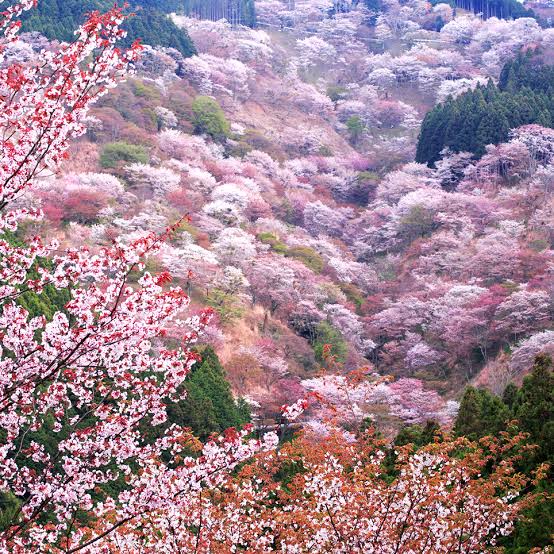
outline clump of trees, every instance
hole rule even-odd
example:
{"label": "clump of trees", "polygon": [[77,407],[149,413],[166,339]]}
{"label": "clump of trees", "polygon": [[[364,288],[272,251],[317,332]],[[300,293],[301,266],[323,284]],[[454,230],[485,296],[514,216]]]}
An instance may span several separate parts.
{"label": "clump of trees", "polygon": [[105,143],[100,156],[100,163],[103,168],[116,168],[120,162],[131,163],[141,163],[146,164],[149,160],[149,156],[145,147],[139,145],[135,145],[124,142]]}
{"label": "clump of trees", "polygon": [[216,141],[221,142],[230,136],[230,125],[226,118],[224,113],[217,101],[211,97],[205,96],[197,96],[192,104],[193,123],[195,132],[199,134],[206,134]]}
{"label": "clump of trees", "polygon": [[[533,10],[525,8],[521,3],[516,0],[456,0],[455,5],[461,8],[471,11],[476,14],[482,14],[484,18],[496,17],[500,19],[515,19],[523,17],[536,17]],[[438,3],[438,0],[434,0],[434,4]]]}
{"label": "clump of trees", "polygon": [[[153,2],[148,0],[134,0],[130,3],[136,11],[135,17],[125,22],[124,27],[129,35],[121,41],[126,47],[139,38],[144,43],[154,46],[172,47],[178,50],[186,57],[194,55],[196,50],[186,30],[176,26],[166,15],[177,7],[172,0],[165,0]],[[51,39],[69,41],[73,40],[73,30],[84,21],[85,15],[95,10],[105,10],[110,8],[113,3],[108,0],[41,0],[37,5],[37,9],[27,14],[23,14],[23,31],[37,31]]]}
{"label": "clump of trees", "polygon": [[180,393],[184,396],[180,401],[169,403],[167,409],[168,414],[166,423],[158,427],[145,426],[141,432],[150,437],[161,437],[170,426],[175,425],[191,429],[195,437],[205,442],[214,434],[219,434],[231,427],[240,428],[250,422],[249,408],[242,400],[238,402],[234,398],[224,370],[217,355],[210,346],[198,349],[199,360],[192,368],[181,388]]}
{"label": "clump of trees", "polygon": [[179,5],[178,10],[189,16],[216,21],[221,19],[225,19],[233,25],[243,25],[255,27],[256,23],[256,13],[254,0],[183,0]]}
{"label": "clump of trees", "polygon": [[543,523],[554,518],[553,482],[551,478],[554,465],[554,378],[552,358],[542,353],[536,359],[531,373],[525,377],[520,388],[511,382],[506,388],[501,398],[493,395],[484,389],[467,388],[462,398],[458,415],[454,427],[454,434],[477,440],[487,436],[498,436],[502,433],[514,433],[516,429],[526,433],[526,442],[529,448],[522,450],[522,457],[517,469],[528,474],[544,466],[547,478],[537,485],[536,492],[541,496],[541,501],[525,512],[516,524],[514,533],[503,541],[507,553],[516,554],[528,552],[534,547],[545,547],[551,544],[551,529]]}
{"label": "clump of trees", "polygon": [[554,123],[554,67],[542,64],[539,56],[530,52],[504,65],[498,87],[490,81],[487,85],[479,85],[474,89],[438,105],[426,115],[422,125],[416,152],[416,160],[421,163],[433,164],[438,161],[444,148],[448,148],[454,152],[472,152],[477,159],[485,154],[487,145],[508,141],[510,130],[528,124],[536,124],[545,127],[552,127]]}

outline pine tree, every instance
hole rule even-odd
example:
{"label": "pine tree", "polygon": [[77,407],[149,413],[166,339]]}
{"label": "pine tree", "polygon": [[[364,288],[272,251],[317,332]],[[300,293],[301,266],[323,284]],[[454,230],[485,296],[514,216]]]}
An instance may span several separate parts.
{"label": "pine tree", "polygon": [[455,420],[454,431],[457,436],[466,436],[471,438],[477,435],[478,437],[482,428],[479,416],[480,414],[480,399],[477,389],[468,386],[465,391],[461,401],[456,421]]}
{"label": "pine tree", "polygon": [[442,150],[447,147],[454,152],[472,152],[477,159],[483,155],[487,144],[497,144],[508,139],[510,129],[532,123],[550,127],[554,125],[554,67],[545,64],[531,51],[504,65],[497,88],[490,80],[486,86],[480,86],[455,98],[449,98],[444,102],[436,106],[426,115],[422,124],[416,152],[416,161],[432,165],[440,158]]}
{"label": "pine tree", "polygon": [[554,374],[552,368],[552,360],[548,355],[542,354],[537,357],[531,374],[524,378],[523,384],[516,399],[514,412],[522,429],[530,434],[530,440],[540,447],[539,458],[546,460],[554,461]]}
{"label": "pine tree", "polygon": [[501,399],[483,389],[476,389],[473,387],[468,387],[465,391],[461,401],[458,415],[454,427],[454,431],[457,436],[465,436],[473,440],[489,435],[495,436],[505,428],[505,423],[510,417],[510,413],[507,407]]}
{"label": "pine tree", "polygon": [[194,434],[202,440],[206,440],[212,433],[219,433],[230,427],[240,427],[249,421],[249,416],[245,414],[244,407],[238,404],[233,397],[229,383],[226,379],[224,370],[216,354],[211,347],[206,347],[201,353],[201,361],[194,366],[185,384],[187,395],[185,399],[174,405],[168,407],[169,422],[191,428]]}
{"label": "pine tree", "polygon": [[509,123],[506,117],[502,114],[500,110],[494,109],[486,111],[478,126],[476,136],[478,144],[475,152],[479,157],[485,153],[485,146],[489,144],[496,144],[504,142],[508,139],[510,127]]}
{"label": "pine tree", "polygon": [[503,393],[502,399],[504,403],[513,414],[514,406],[516,400],[518,392],[518,387],[513,383],[509,383],[506,387]]}

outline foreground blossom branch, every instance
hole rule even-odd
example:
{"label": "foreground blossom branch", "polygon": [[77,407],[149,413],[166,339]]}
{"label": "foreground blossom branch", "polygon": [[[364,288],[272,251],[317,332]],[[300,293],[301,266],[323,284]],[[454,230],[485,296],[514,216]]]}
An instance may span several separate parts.
{"label": "foreground blossom branch", "polygon": [[[27,237],[25,247],[20,244],[19,222],[42,217],[39,211],[22,207],[20,198],[39,175],[55,171],[66,156],[69,140],[84,133],[83,119],[92,104],[123,78],[140,51],[139,44],[124,52],[115,45],[124,34],[120,27],[126,16],[119,7],[105,14],[94,12],[76,33],[76,40],[53,52],[45,51],[29,65],[11,64],[0,72],[0,135],[3,149],[0,167],[0,229],[5,231],[0,241],[0,437],[0,489],[15,505],[0,533],[0,551],[27,552],[54,550],[69,552],[92,549],[125,523],[218,481],[219,476],[263,447],[274,446],[275,439],[245,441],[245,433],[231,433],[205,446],[201,456],[187,457],[195,443],[188,430],[172,427],[154,442],[145,440],[138,427],[145,422],[155,426],[166,421],[166,402],[178,399],[184,379],[197,358],[189,349],[210,317],[209,313],[191,318],[183,316],[190,301],[179,288],[169,287],[167,274],[155,277],[144,271],[144,258],[156,251],[165,238],[151,234],[127,245],[116,244],[97,253],[73,249],[60,256],[57,242],[45,245],[39,237]],[[70,291],[71,298],[48,319],[41,315],[34,317],[17,302],[23,293],[42,295],[50,287]],[[20,24],[14,18],[34,5],[33,0],[12,5],[1,16],[5,42],[14,41]],[[107,509],[116,510],[111,520],[94,532],[87,531],[85,514],[100,518]],[[165,329],[169,324],[182,330],[181,346],[172,350],[165,347]],[[163,454],[172,464],[160,463]],[[110,495],[109,489],[122,492]]]}
{"label": "foreground blossom branch", "polygon": [[324,445],[305,436],[282,448],[257,456],[233,478],[229,478],[214,489],[203,494],[191,495],[186,504],[179,502],[170,511],[155,510],[142,520],[142,524],[125,526],[108,541],[112,552],[155,552],[165,548],[175,552],[225,553],[239,551],[258,554],[274,552],[301,553],[363,553],[386,554],[415,552],[426,554],[460,552],[477,554],[486,551],[495,551],[498,538],[509,534],[522,504],[514,502],[526,480],[515,471],[511,462],[497,460],[517,449],[522,436],[486,441],[479,444],[463,439],[429,445],[414,455],[408,446],[398,449],[396,466],[393,470],[386,462],[387,451],[384,443],[368,433],[356,443],[347,442],[342,435],[332,435]]}

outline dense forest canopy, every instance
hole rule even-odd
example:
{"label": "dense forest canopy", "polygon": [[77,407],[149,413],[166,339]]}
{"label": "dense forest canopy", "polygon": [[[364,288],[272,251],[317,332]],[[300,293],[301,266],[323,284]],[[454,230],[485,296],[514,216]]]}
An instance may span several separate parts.
{"label": "dense forest canopy", "polygon": [[182,12],[186,15],[203,19],[208,19],[214,21],[221,19],[225,19],[234,25],[240,24],[254,27],[256,23],[255,0],[181,0],[180,5],[177,11]]}
{"label": "dense forest canopy", "polygon": [[[185,30],[177,27],[165,14],[171,11],[176,3],[169,1],[138,0],[131,2],[132,8],[136,10],[136,15],[124,24],[129,34],[123,44],[129,45],[135,40],[140,39],[142,43],[154,46],[171,47],[177,49],[186,57],[193,55],[195,51],[193,43]],[[22,15],[23,31],[37,31],[51,39],[69,41],[73,40],[75,28],[83,22],[86,14],[98,9],[103,10],[109,9],[113,3],[109,0],[40,0],[37,5],[37,9]]]}
{"label": "dense forest canopy", "polygon": [[488,144],[497,144],[507,141],[511,129],[528,124],[536,124],[546,127],[552,127],[554,122],[554,67],[543,64],[538,54],[530,52],[506,64],[502,70],[498,87],[490,81],[487,85],[479,85],[473,90],[466,92],[455,98],[450,98],[438,105],[427,114],[422,125],[417,148],[416,160],[421,163],[433,164],[440,159],[442,150],[448,148],[454,152],[472,152],[477,159],[483,155]]}
{"label": "dense forest canopy", "polygon": [[455,0],[455,5],[464,9],[469,10],[476,14],[482,14],[484,18],[494,17],[508,19],[512,18],[515,19],[522,17],[535,17],[533,10],[525,8],[522,3],[517,0]]}

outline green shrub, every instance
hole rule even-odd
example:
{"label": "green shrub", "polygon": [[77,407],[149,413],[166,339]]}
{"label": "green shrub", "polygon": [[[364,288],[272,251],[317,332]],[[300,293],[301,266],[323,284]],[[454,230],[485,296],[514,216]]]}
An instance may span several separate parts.
{"label": "green shrub", "polygon": [[232,323],[233,321],[242,317],[244,311],[237,297],[214,287],[210,292],[206,299],[206,303],[213,308],[218,315],[221,323],[224,325]]}
{"label": "green shrub", "polygon": [[289,252],[288,248],[285,244],[280,241],[276,235],[270,232],[262,232],[257,235],[258,240],[263,243],[271,246],[272,250],[277,253],[285,255]]}
{"label": "green shrub", "polygon": [[105,145],[100,156],[100,163],[103,168],[112,168],[117,167],[120,162],[131,163],[148,163],[149,157],[147,150],[142,146],[134,145],[124,142],[113,142]]}
{"label": "green shrub", "polygon": [[533,250],[537,252],[540,252],[547,249],[549,247],[549,243],[546,239],[538,238],[540,239],[536,239],[532,240],[529,244],[529,247]]}
{"label": "green shrub", "polygon": [[206,96],[199,96],[192,102],[193,122],[195,132],[199,134],[207,134],[215,140],[221,142],[230,136],[230,124],[226,119],[223,111],[217,101],[210,97]]}
{"label": "green shrub", "polygon": [[401,225],[401,232],[409,242],[420,237],[426,236],[434,230],[435,226],[433,212],[424,206],[417,204],[410,208],[406,215],[403,216],[400,221]]}
{"label": "green shrub", "polygon": [[287,249],[286,256],[297,259],[310,269],[317,273],[321,273],[324,267],[325,263],[323,259],[316,251],[309,247],[302,246],[298,246]]}
{"label": "green shrub", "polygon": [[332,150],[329,146],[325,145],[323,145],[318,149],[318,154],[323,157],[332,157],[334,154]]}
{"label": "green shrub", "polygon": [[361,309],[364,303],[364,297],[360,290],[354,285],[350,283],[340,283],[339,286],[341,291],[346,295],[347,299],[355,305],[357,313]]}
{"label": "green shrub", "polygon": [[362,135],[365,130],[365,126],[363,122],[359,116],[352,116],[346,121],[346,126],[349,133],[351,142],[355,144],[358,142]]}
{"label": "green shrub", "polygon": [[228,143],[226,153],[228,155],[231,157],[240,158],[244,158],[248,153],[252,151],[252,147],[243,141],[235,141],[237,142]]}
{"label": "green shrub", "polygon": [[161,95],[159,91],[155,86],[147,84],[141,81],[136,80],[132,82],[133,91],[135,96],[147,99],[148,100],[159,102],[161,98]]}
{"label": "green shrub", "polygon": [[327,88],[327,95],[331,100],[335,105],[337,102],[346,98],[348,91],[345,87],[337,85],[332,85]]}
{"label": "green shrub", "polygon": [[361,182],[368,181],[375,181],[379,180],[379,175],[375,171],[365,170],[358,173],[357,180]]}
{"label": "green shrub", "polygon": [[319,363],[324,364],[325,362],[325,346],[329,344],[330,350],[330,354],[335,357],[336,361],[340,363],[345,363],[348,351],[347,344],[339,331],[327,322],[324,321],[319,323],[316,329],[316,335],[313,346],[316,359]]}
{"label": "green shrub", "polygon": [[253,149],[267,152],[272,150],[273,146],[272,141],[265,137],[262,132],[256,129],[247,129],[244,134],[242,140]]}

